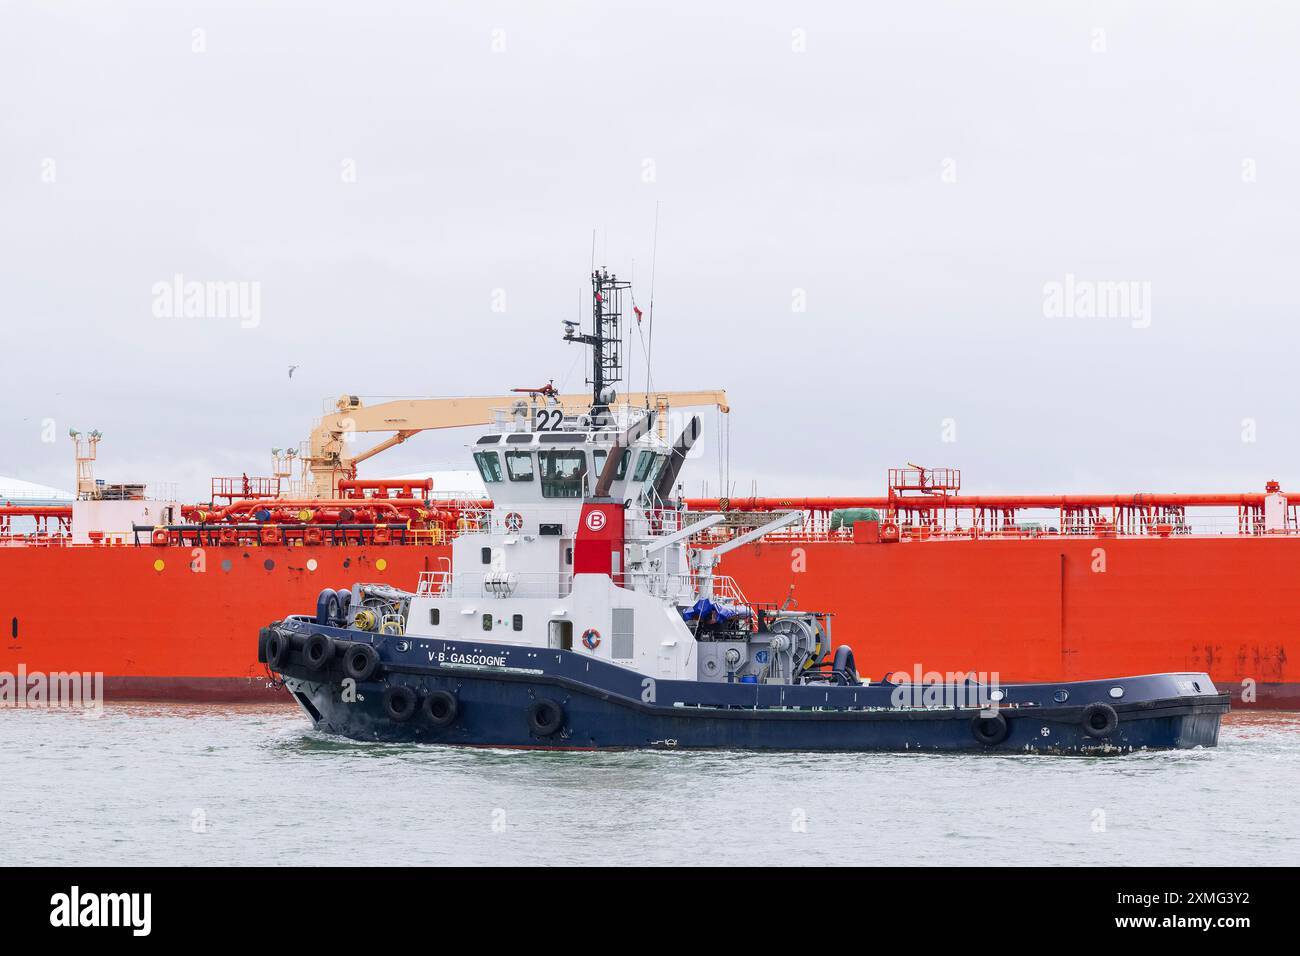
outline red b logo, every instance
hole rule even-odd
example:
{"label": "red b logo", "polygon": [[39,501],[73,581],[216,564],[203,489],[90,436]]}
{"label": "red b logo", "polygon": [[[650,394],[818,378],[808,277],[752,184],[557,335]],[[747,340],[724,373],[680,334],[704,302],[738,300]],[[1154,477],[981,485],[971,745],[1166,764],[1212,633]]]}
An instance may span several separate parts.
{"label": "red b logo", "polygon": [[606,515],[601,511],[592,511],[587,515],[586,524],[589,530],[596,532],[602,531],[606,524]]}

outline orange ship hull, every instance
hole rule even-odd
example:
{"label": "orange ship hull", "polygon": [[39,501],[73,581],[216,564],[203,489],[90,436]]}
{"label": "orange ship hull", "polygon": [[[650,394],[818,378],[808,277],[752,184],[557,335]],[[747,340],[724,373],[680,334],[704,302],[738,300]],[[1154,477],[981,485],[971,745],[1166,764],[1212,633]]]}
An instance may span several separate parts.
{"label": "orange ship hull", "polygon": [[436,569],[441,558],[450,559],[450,546],[385,545],[352,547],[322,546],[215,547],[202,549],[201,570],[191,570],[192,550],[172,547],[0,547],[0,619],[5,647],[0,669],[15,674],[22,665],[28,673],[96,672],[105,674],[104,691],[107,698],[238,701],[285,697],[256,658],[255,637],[259,628],[288,614],[314,612],[317,594],[325,587],[350,587],[356,580],[381,582],[412,589],[421,571]]}
{"label": "orange ship hull", "polygon": [[[838,541],[764,541],[727,554],[722,567],[754,601],[784,601],[792,585],[799,606],[835,612],[834,639],[853,646],[860,673],[877,679],[889,671],[996,672],[1004,682],[1094,679],[1117,674],[1205,670],[1243,705],[1300,710],[1300,680],[1293,660],[1300,628],[1300,541],[1293,538],[1046,538],[1017,540],[942,540],[873,544]],[[412,589],[421,571],[438,569],[449,546],[395,545],[222,547],[204,548],[203,571],[190,570],[191,550],[177,547],[0,547],[0,621],[5,649],[0,671],[103,672],[108,698],[250,701],[280,694],[256,659],[253,637],[263,625],[291,613],[311,612],[320,589],[377,580]]]}
{"label": "orange ship hull", "polygon": [[1110,676],[1175,671],[1206,671],[1238,705],[1300,710],[1300,679],[1294,657],[1300,649],[1300,540],[1285,537],[1107,538],[1053,536],[1018,540],[958,539],[885,543],[764,541],[728,553],[720,570],[735,578],[752,601],[785,600],[791,589],[799,606],[834,611],[834,641],[852,645],[860,674],[878,679],[888,672],[997,672],[1003,682],[1101,679]]}

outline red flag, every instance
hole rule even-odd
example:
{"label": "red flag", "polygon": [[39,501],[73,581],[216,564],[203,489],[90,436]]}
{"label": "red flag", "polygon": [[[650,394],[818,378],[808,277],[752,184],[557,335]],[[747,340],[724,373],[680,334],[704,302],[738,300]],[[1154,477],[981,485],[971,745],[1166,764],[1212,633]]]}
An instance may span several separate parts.
{"label": "red flag", "polygon": [[634,306],[634,311],[638,325],[640,325],[642,320],[642,310],[638,307]]}

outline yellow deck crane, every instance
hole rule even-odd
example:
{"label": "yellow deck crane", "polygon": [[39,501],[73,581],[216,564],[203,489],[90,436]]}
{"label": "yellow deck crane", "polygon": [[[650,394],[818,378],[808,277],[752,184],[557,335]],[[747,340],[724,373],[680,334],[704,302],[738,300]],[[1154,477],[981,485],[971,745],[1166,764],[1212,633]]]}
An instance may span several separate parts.
{"label": "yellow deck crane", "polygon": [[[357,465],[423,431],[490,424],[496,411],[525,403],[534,416],[538,410],[560,408],[568,415],[587,411],[592,405],[592,393],[559,394],[549,387],[538,389],[524,389],[508,395],[397,400],[367,406],[357,396],[345,395],[338,399],[333,412],[322,417],[313,430],[306,459],[316,497],[337,498],[339,480],[355,478]],[[662,436],[669,407],[715,406],[724,414],[729,412],[725,390],[639,392],[619,396],[619,402],[632,406],[655,408]],[[358,433],[394,432],[392,436],[356,454],[348,454],[347,447]]]}

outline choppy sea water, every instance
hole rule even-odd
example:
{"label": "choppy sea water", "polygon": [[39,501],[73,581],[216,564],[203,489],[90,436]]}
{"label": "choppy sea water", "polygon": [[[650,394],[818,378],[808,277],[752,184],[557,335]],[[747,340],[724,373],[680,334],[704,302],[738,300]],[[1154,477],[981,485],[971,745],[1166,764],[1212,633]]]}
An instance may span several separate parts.
{"label": "choppy sea water", "polygon": [[1275,865],[1300,863],[1300,714],[1239,713],[1227,718],[1218,749],[1105,758],[670,752],[572,753],[486,750],[357,743],[317,734],[294,707],[117,704],[97,714],[0,709],[0,865],[293,864],[922,864]]}

